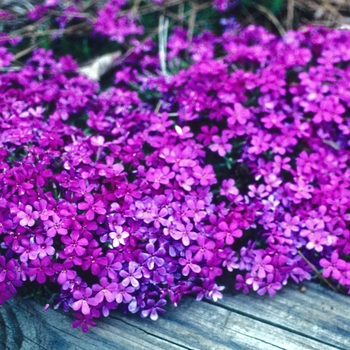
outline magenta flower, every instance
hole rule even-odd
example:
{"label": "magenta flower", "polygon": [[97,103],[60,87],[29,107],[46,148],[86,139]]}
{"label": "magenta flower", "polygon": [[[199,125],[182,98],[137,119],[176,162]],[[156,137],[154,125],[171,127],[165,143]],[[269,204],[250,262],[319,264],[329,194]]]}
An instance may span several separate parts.
{"label": "magenta flower", "polygon": [[232,149],[232,144],[228,143],[229,139],[227,136],[223,135],[221,137],[216,135],[212,137],[212,140],[213,144],[209,146],[210,150],[213,152],[218,152],[218,154],[222,157],[223,157],[227,154],[226,153],[231,151]]}
{"label": "magenta flower", "polygon": [[219,231],[214,235],[215,238],[221,240],[225,240],[226,245],[231,245],[233,244],[235,240],[234,238],[238,238],[242,236],[243,234],[242,230],[238,229],[238,222],[234,221],[232,221],[229,226],[225,221],[223,221],[219,223],[218,228]]}
{"label": "magenta flower", "polygon": [[21,219],[19,223],[20,225],[24,227],[27,226],[31,227],[34,226],[35,222],[35,220],[39,218],[39,213],[36,211],[33,212],[33,210],[32,206],[28,205],[26,205],[24,211],[20,211],[17,213],[17,217]]}
{"label": "magenta flower", "polygon": [[213,136],[217,135],[219,129],[215,126],[211,127],[211,128],[206,125],[201,127],[201,133],[197,136],[197,140],[202,142],[204,146],[207,146],[211,143],[212,139]]}
{"label": "magenta flower", "polygon": [[262,282],[258,291],[256,292],[260,295],[264,295],[267,292],[271,298],[273,296],[277,293],[275,292],[279,290],[282,288],[282,284],[281,283],[274,280],[275,278],[274,274],[270,273],[268,273],[266,278],[266,282]]}
{"label": "magenta flower", "polygon": [[81,265],[82,269],[85,271],[90,268],[93,275],[98,275],[100,272],[102,267],[103,269],[107,264],[107,258],[103,256],[101,256],[102,254],[102,248],[95,248],[88,256],[84,257],[83,261]]}
{"label": "magenta flower", "polygon": [[122,269],[122,265],[120,261],[120,256],[117,256],[111,251],[106,254],[107,263],[106,266],[102,268],[98,276],[101,278],[107,276],[112,280],[117,280],[118,276],[118,272]]}
{"label": "magenta flower", "polygon": [[236,278],[237,283],[235,285],[235,289],[237,290],[241,290],[241,288],[244,294],[245,294],[249,293],[249,289],[248,285],[242,275],[237,275]]}
{"label": "magenta flower", "polygon": [[214,171],[212,166],[207,164],[204,168],[197,166],[193,168],[193,176],[199,180],[201,186],[206,186],[211,185],[216,183],[216,179]]}
{"label": "magenta flower", "polygon": [[72,253],[78,255],[76,256],[81,256],[85,254],[86,248],[85,248],[88,244],[89,243],[87,239],[83,237],[80,237],[80,232],[77,230],[73,230],[70,236],[65,235],[61,237],[61,241],[65,244],[64,252],[68,255]]}
{"label": "magenta flower", "polygon": [[63,286],[64,285],[70,280],[74,280],[76,277],[76,271],[69,269],[74,265],[71,263],[66,263],[62,264],[54,263],[53,266],[54,271],[55,269],[56,275],[58,272],[57,281],[58,283]]}
{"label": "magenta flower", "polygon": [[104,203],[100,200],[95,201],[93,196],[87,193],[84,197],[86,202],[80,202],[78,205],[78,209],[82,210],[86,210],[86,214],[85,215],[87,219],[87,220],[92,221],[94,218],[96,213],[101,215],[106,214],[106,210],[104,207]]}
{"label": "magenta flower", "polygon": [[4,256],[0,256],[0,283],[1,283],[8,280],[10,281],[14,280],[17,276],[17,265],[18,265],[14,259],[11,259],[7,261],[6,260]]}
{"label": "magenta flower", "polygon": [[122,183],[119,187],[115,192],[115,196],[120,199],[122,196],[127,203],[131,203],[136,199],[140,199],[141,197],[141,191],[139,190],[137,185],[129,183]]}
{"label": "magenta flower", "polygon": [[45,221],[49,219],[49,217],[54,215],[54,211],[48,206],[48,202],[46,200],[42,199],[38,201],[36,201],[33,203],[34,207],[38,212],[41,220]]}
{"label": "magenta flower", "polygon": [[232,196],[237,196],[239,193],[239,191],[237,187],[235,187],[235,180],[233,179],[226,179],[228,180],[223,180],[222,186],[220,190],[220,195],[227,196],[227,197]]}
{"label": "magenta flower", "polygon": [[334,280],[338,280],[341,278],[343,271],[347,269],[347,265],[345,261],[341,259],[339,259],[339,254],[335,251],[334,251],[331,256],[331,257],[330,261],[326,259],[322,258],[320,261],[320,265],[324,268],[322,272],[322,274],[325,278],[329,278],[331,276]]}
{"label": "magenta flower", "polygon": [[54,237],[57,233],[61,235],[66,235],[68,231],[67,230],[67,229],[63,227],[63,222],[61,218],[58,215],[54,214],[53,215],[51,220],[46,220],[45,222],[45,226],[44,226],[47,230],[47,235],[50,237]]}
{"label": "magenta flower", "polygon": [[104,298],[107,302],[113,302],[116,298],[116,293],[118,289],[118,284],[116,283],[109,283],[106,277],[102,277],[100,281],[100,284],[94,284],[92,287],[92,291],[96,293],[95,298],[95,300],[99,303],[103,302]]}
{"label": "magenta flower", "polygon": [[246,279],[245,281],[246,285],[251,286],[254,291],[258,291],[263,282],[262,278],[260,278],[257,274],[257,273],[252,271],[246,275]]}
{"label": "magenta flower", "polygon": [[227,114],[228,117],[227,122],[229,127],[232,128],[235,124],[239,124],[244,125],[247,123],[251,116],[250,110],[243,107],[242,104],[238,103],[234,103],[234,110],[226,105],[223,110],[225,114]]}
{"label": "magenta flower", "polygon": [[194,183],[194,179],[183,169],[180,169],[180,174],[178,175],[176,175],[176,179],[181,187],[185,190],[187,191],[191,191],[191,187]]}
{"label": "magenta flower", "polygon": [[195,260],[198,262],[202,261],[204,257],[207,260],[211,260],[213,257],[214,253],[213,251],[215,247],[215,242],[205,237],[206,236],[199,235],[197,238],[197,244],[199,245],[191,245],[189,249],[193,252],[196,252],[193,258]]}
{"label": "magenta flower", "polygon": [[290,184],[289,187],[294,192],[294,196],[298,203],[301,199],[309,199],[313,196],[311,194],[314,190],[312,186],[311,185],[307,185],[304,180],[300,179],[298,179],[297,182],[297,184]]}
{"label": "magenta flower", "polygon": [[308,236],[309,241],[306,245],[306,248],[310,250],[313,249],[317,251],[318,252],[320,252],[325,248],[322,246],[327,245],[328,245],[327,239],[323,231],[316,231],[315,233]]}
{"label": "magenta flower", "polygon": [[171,171],[169,167],[165,166],[161,169],[155,169],[151,168],[148,173],[146,177],[146,180],[153,183],[152,186],[155,189],[159,189],[159,188],[161,184],[165,185],[169,184],[170,180],[175,177],[175,173]]}
{"label": "magenta flower", "polygon": [[74,313],[74,317],[78,319],[72,323],[72,327],[75,328],[76,328],[80,325],[82,326],[82,330],[84,333],[88,332],[88,325],[94,327],[96,326],[96,323],[92,321],[93,316],[89,314],[85,315],[77,312],[78,313]]}
{"label": "magenta flower", "polygon": [[36,241],[38,249],[38,257],[41,259],[43,259],[46,255],[51,256],[55,254],[55,249],[53,246],[53,239],[50,237],[49,237],[45,239],[44,236],[40,235],[37,235],[36,237]]}
{"label": "magenta flower", "polygon": [[72,309],[76,311],[81,311],[83,315],[87,315],[90,314],[91,308],[90,306],[95,306],[99,303],[98,302],[95,298],[90,296],[94,293],[93,292],[91,288],[87,288],[84,290],[78,290],[74,291],[73,296],[76,301],[71,304]]}
{"label": "magenta flower", "polygon": [[9,229],[13,227],[13,222],[12,220],[7,218],[0,212],[0,235],[7,229]]}
{"label": "magenta flower", "polygon": [[46,276],[52,276],[54,275],[54,271],[52,268],[52,264],[49,256],[45,256],[41,261],[38,257],[30,263],[28,270],[28,277],[29,275],[31,280],[37,279],[35,280],[37,280],[39,284],[44,284],[46,281]]}
{"label": "magenta flower", "polygon": [[85,217],[83,216],[79,216],[77,212],[77,207],[75,203],[74,204],[68,203],[64,203],[61,210],[59,211],[59,215],[64,217],[63,218],[63,227],[66,228],[72,228],[75,230],[79,230],[83,227],[82,226],[80,222]]}

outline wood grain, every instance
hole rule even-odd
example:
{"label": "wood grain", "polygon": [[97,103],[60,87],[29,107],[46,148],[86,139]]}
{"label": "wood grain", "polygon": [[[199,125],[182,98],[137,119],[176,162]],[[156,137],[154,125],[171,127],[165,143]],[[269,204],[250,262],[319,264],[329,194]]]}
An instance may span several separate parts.
{"label": "wood grain", "polygon": [[346,350],[350,348],[350,300],[346,297],[312,284],[308,284],[306,293],[299,292],[296,286],[288,286],[274,298],[240,294],[234,295],[227,294],[219,303],[205,302],[198,302],[189,297],[185,298],[177,308],[169,305],[167,313],[154,322],[149,319],[142,319],[137,315],[123,315],[118,312],[112,312],[109,318],[97,320],[98,326],[86,334],[71,327],[72,316],[57,310],[44,311],[43,306],[32,300],[26,300],[16,297],[0,309],[0,349],[19,350],[27,350],[48,349],[52,350],[73,349],[93,350],[97,349],[168,350],[224,350],[247,349],[275,350],[279,349],[302,350],[329,350],[342,349]]}
{"label": "wood grain", "polygon": [[238,293],[235,297],[223,298],[218,304],[234,313],[238,313],[257,320],[261,320],[266,323],[278,328],[287,329],[291,332],[316,340],[322,343],[322,349],[327,345],[346,350],[350,349],[350,298],[345,295],[339,294],[313,283],[308,283],[306,286],[306,293],[301,293],[296,285],[292,285],[282,290],[276,298],[272,298],[265,296],[258,302],[253,295],[245,296]]}

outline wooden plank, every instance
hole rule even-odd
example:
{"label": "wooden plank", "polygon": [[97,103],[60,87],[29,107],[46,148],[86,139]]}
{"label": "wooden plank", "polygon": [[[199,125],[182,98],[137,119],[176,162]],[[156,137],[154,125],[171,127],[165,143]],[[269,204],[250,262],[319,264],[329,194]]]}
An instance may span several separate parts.
{"label": "wooden plank", "polygon": [[155,323],[146,322],[137,318],[133,319],[133,323],[153,334],[161,335],[166,339],[176,339],[177,343],[187,348],[199,350],[208,349],[264,349],[317,350],[330,350],[335,348],[277,327],[272,326],[266,323],[230,311],[217,305],[186,299],[185,312],[182,309],[174,310],[164,316],[165,320],[160,320]]}
{"label": "wooden plank", "polygon": [[[149,334],[153,334],[168,341],[174,342],[186,349],[197,350],[215,349],[216,350],[227,350],[238,349],[247,350],[253,348],[259,350],[280,350],[281,348],[272,345],[263,341],[258,340],[246,335],[242,332],[236,332],[225,326],[228,320],[231,312],[222,308],[206,303],[198,302],[191,298],[185,298],[178,308],[171,307],[171,310],[156,322],[152,322],[140,318],[136,316],[130,317],[125,321],[131,323],[138,328],[141,328]],[[113,318],[120,318],[122,315],[113,314]]]}
{"label": "wooden plank", "polygon": [[[182,350],[183,348],[164,341],[151,335],[144,337],[144,332],[130,325],[125,324],[122,320],[114,320],[110,318],[99,320],[98,327],[93,329],[92,327],[90,333],[84,334],[78,329],[73,329],[70,323],[74,320],[72,316],[57,310],[50,310],[44,311],[43,306],[31,300],[25,300],[18,298],[13,298],[5,308],[0,309],[1,316],[5,314],[10,310],[17,316],[15,320],[8,318],[6,320],[6,330],[13,330],[7,335],[6,345],[12,350],[23,350],[26,344],[22,344],[20,340],[13,337],[13,331],[18,326],[24,339],[33,340],[33,347],[30,349],[48,349],[52,350],[71,349],[83,350],[102,349],[106,350],[123,349],[141,349],[150,350],[159,349]],[[28,324],[28,320],[35,321]]]}
{"label": "wooden plank", "polygon": [[[306,294],[300,293],[295,286],[289,286],[274,298],[259,297],[255,295],[225,295],[224,299],[218,303],[198,302],[189,297],[185,297],[178,308],[171,306],[167,307],[167,313],[154,322],[149,319],[143,319],[136,315],[123,315],[115,310],[109,318],[97,320],[98,326],[86,334],[71,327],[72,316],[57,310],[44,311],[43,306],[31,300],[24,300],[17,297],[0,309],[0,349],[19,350],[27,350],[48,349],[53,350],[69,349],[79,350],[108,349],[190,350],[233,350],[237,349],[276,350],[284,349],[297,350],[333,350],[350,348],[347,330],[350,326],[349,317],[343,315],[343,307],[350,306],[348,299],[308,283]],[[349,326],[339,324],[347,321]],[[309,312],[313,306],[313,313]],[[316,304],[320,310],[315,309]]]}
{"label": "wooden plank", "polygon": [[262,296],[259,303],[256,295],[248,295],[238,294],[233,297],[227,296],[218,302],[219,305],[231,311],[266,323],[278,328],[286,329],[293,333],[312,339],[316,340],[324,344],[321,348],[327,345],[346,350],[350,349],[350,297],[340,294],[313,283],[306,283],[306,293],[300,292],[297,286],[293,284],[283,289],[276,297],[272,298],[266,296]]}

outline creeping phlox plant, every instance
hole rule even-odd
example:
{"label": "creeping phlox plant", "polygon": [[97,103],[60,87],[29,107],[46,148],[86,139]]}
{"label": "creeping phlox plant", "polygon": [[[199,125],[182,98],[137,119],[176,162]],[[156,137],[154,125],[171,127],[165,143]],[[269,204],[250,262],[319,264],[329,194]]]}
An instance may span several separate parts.
{"label": "creeping phlox plant", "polygon": [[[19,71],[3,70],[0,79],[0,305],[10,298],[25,283],[46,284],[50,290],[57,290],[51,300],[55,308],[72,309],[77,320],[72,325],[86,331],[96,318],[109,315],[110,310],[117,308],[156,320],[168,301],[176,305],[187,294],[218,300],[224,287],[217,278],[229,270],[225,284],[233,284],[245,293],[251,290],[272,296],[290,280],[298,282],[312,277],[311,263],[336,285],[350,289],[350,188],[350,120],[349,116],[350,32],[311,27],[288,33],[280,39],[259,27],[251,26],[239,31],[228,27],[220,37],[206,31],[189,40],[184,29],[173,29],[167,48],[167,74],[161,74],[156,44],[149,40],[132,53],[116,70],[114,85],[102,92],[97,83],[77,73],[77,63],[69,56],[55,59],[51,51],[38,49]],[[0,49],[0,67],[10,66],[13,57],[6,45]],[[116,27],[102,29],[104,13],[102,9],[96,21],[96,31],[108,36]],[[111,1],[107,6],[123,5],[124,1]]]}

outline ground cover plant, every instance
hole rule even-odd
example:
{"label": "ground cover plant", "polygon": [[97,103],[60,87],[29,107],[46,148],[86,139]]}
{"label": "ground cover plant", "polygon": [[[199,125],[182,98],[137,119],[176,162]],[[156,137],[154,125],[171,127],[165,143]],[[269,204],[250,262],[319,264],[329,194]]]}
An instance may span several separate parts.
{"label": "ground cover plant", "polygon": [[[28,55],[23,66],[13,69],[18,59],[14,53],[22,41],[14,35],[3,34],[0,52],[0,170],[0,305],[20,289],[38,285],[44,286],[53,307],[73,311],[77,320],[72,325],[86,331],[100,317],[117,308],[156,320],[168,301],[177,305],[185,294],[216,300],[221,298],[224,285],[234,285],[237,290],[273,295],[290,281],[300,282],[318,274],[334,288],[348,292],[350,287],[350,188],[350,120],[349,115],[350,31],[309,26],[279,37],[258,26],[240,27],[227,16],[220,32],[174,27],[163,16],[158,28],[158,42],[144,35],[141,18],[133,14],[133,6],[122,0],[112,0],[102,6],[95,18],[86,19],[87,4],[76,2],[70,9],[71,18],[58,16],[60,30],[68,30],[74,25],[91,26],[91,41],[111,40],[124,57],[105,86],[79,73],[77,62],[70,55],[58,56],[55,51],[38,48]],[[46,14],[61,14],[58,1],[45,1],[29,11],[29,21],[42,21]],[[229,11],[233,2],[215,1],[209,11]],[[163,1],[153,1],[162,10]],[[5,12],[1,16],[8,18],[12,14]]]}

